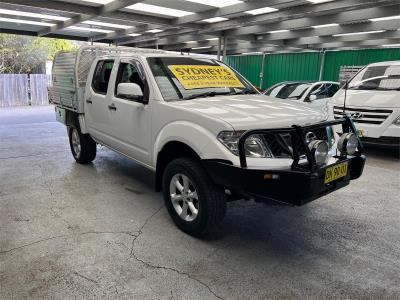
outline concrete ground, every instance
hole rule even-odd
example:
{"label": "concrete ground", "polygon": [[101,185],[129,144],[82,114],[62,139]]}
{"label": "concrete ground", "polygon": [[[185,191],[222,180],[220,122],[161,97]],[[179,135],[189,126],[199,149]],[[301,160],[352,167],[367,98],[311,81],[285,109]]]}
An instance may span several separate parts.
{"label": "concrete ground", "polygon": [[99,149],[97,158],[92,165],[83,166],[75,163],[70,153],[65,128],[55,121],[52,107],[0,109],[0,299],[66,299],[77,298],[100,299],[290,299],[400,299],[400,162],[392,152],[375,150],[367,151],[369,158],[364,175],[350,186],[300,208],[240,201],[229,204],[227,215],[216,234],[207,240],[194,239],[178,230],[168,216],[161,195],[152,190],[153,177],[150,172],[118,154],[104,148]]}

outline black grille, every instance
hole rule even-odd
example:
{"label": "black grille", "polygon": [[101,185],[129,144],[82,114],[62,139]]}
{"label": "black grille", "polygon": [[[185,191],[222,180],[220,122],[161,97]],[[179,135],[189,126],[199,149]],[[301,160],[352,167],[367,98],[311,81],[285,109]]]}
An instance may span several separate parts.
{"label": "black grille", "polygon": [[350,115],[355,123],[359,123],[374,124],[378,125],[383,123],[392,113],[392,110],[382,109],[369,109],[350,107],[346,106],[345,113],[343,113],[343,106],[334,106],[334,116],[336,119],[341,118],[345,115]]}
{"label": "black grille", "polygon": [[[270,134],[263,134],[264,138],[270,149],[274,157],[279,158],[293,158],[293,147],[297,148],[300,156],[305,156],[305,150],[303,146],[303,142],[298,135],[293,135],[293,142],[290,133],[272,133]],[[319,140],[326,140],[329,144],[328,138],[327,127],[319,128],[310,131],[305,132],[302,138],[307,141],[306,135],[311,132],[312,132],[314,139]]]}

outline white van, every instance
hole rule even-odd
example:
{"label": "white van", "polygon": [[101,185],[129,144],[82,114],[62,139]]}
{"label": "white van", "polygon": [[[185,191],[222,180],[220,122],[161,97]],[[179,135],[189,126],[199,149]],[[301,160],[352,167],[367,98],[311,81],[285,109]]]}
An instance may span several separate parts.
{"label": "white van", "polygon": [[383,148],[389,148],[400,149],[400,61],[387,61],[389,62],[374,63],[367,66],[349,81],[346,90],[346,85],[336,93],[333,99],[334,103],[334,112],[335,118],[339,118],[346,114],[351,116],[356,125],[360,137],[364,144],[377,145]]}

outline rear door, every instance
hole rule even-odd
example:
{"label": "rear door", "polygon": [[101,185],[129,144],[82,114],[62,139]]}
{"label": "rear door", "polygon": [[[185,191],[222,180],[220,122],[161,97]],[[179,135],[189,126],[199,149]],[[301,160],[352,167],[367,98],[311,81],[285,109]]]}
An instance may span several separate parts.
{"label": "rear door", "polygon": [[144,69],[140,62],[135,59],[122,59],[120,62],[113,79],[114,85],[112,89],[111,101],[115,108],[110,115],[110,124],[112,128],[112,133],[113,137],[116,141],[116,150],[117,150],[145,164],[149,164],[150,158],[149,154],[151,133],[151,103],[144,104],[142,100],[135,100],[130,98],[117,95],[117,88],[119,83],[135,83],[139,85],[142,90],[144,102],[149,102],[150,92]]}
{"label": "rear door", "polygon": [[95,67],[91,82],[87,84],[85,100],[85,120],[90,134],[96,139],[108,144],[110,141],[110,133],[111,129],[110,122],[110,103],[111,105],[109,94],[113,89],[110,85],[110,79],[114,64],[114,60],[108,60],[99,60]]}

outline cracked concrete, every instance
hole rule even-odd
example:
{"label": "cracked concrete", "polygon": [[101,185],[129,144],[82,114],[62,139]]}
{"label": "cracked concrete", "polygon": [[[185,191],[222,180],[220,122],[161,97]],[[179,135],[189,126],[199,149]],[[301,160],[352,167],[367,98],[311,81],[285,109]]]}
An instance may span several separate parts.
{"label": "cracked concrete", "polygon": [[190,279],[195,281],[202,285],[209,290],[209,292],[213,295],[218,299],[223,299],[223,298],[216,294],[210,287],[210,286],[196,278],[188,272],[183,272],[175,268],[171,267],[156,265],[151,263],[147,261],[145,261],[138,257],[138,256],[135,251],[135,241],[143,234],[143,230],[146,225],[163,207],[164,206],[162,206],[146,220],[139,230],[139,234],[133,238],[132,242],[132,246],[130,252],[130,256],[134,258],[136,260],[142,263],[149,268],[167,270],[172,271],[180,275],[184,275]]}
{"label": "cracked concrete", "polygon": [[378,299],[400,299],[400,213],[398,196],[400,181],[400,162],[396,155],[389,151],[368,150],[369,157],[364,176],[350,186],[300,208],[240,201],[229,204],[226,218],[216,233],[207,240],[199,240],[186,235],[177,229],[168,216],[160,194],[153,191],[153,174],[133,162],[103,147],[99,148],[98,156],[92,165],[82,166],[75,163],[69,151],[65,128],[54,121],[53,110],[47,107],[0,109],[0,299],[67,299],[72,298],[87,299],[276,299],[319,298]]}

